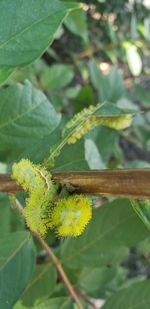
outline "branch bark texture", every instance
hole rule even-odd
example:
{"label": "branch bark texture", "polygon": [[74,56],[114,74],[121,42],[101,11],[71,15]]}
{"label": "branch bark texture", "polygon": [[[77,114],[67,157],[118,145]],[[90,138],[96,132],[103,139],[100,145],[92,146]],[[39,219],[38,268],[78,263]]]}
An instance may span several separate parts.
{"label": "branch bark texture", "polygon": [[[53,178],[55,182],[61,186],[67,186],[68,190],[73,191],[77,193],[82,193],[92,195],[101,195],[105,197],[113,196],[116,197],[122,197],[133,198],[137,199],[150,198],[150,169],[111,169],[91,171],[63,172],[56,172],[52,173]],[[21,187],[17,185],[15,181],[11,179],[10,175],[0,175],[0,192],[17,193],[15,192],[23,191]]]}

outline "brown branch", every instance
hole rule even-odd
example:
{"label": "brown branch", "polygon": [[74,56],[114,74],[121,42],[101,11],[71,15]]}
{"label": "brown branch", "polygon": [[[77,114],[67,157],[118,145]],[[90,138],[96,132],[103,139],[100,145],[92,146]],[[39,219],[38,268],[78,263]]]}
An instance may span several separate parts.
{"label": "brown branch", "polygon": [[86,294],[82,292],[78,289],[76,289],[77,294],[88,304],[89,304],[91,308],[96,309],[97,309],[97,307]]}
{"label": "brown branch", "polygon": [[[38,232],[33,232],[33,234],[35,237],[39,242],[50,258],[53,264],[57,270],[60,275],[61,278],[67,288],[72,299],[76,302],[78,309],[83,309],[83,308],[82,304],[81,304],[76,292],[63,269],[62,265],[61,264],[57,258],[54,254],[52,250]],[[22,209],[23,210],[22,206],[18,200],[16,198],[16,207],[21,215],[22,215],[24,218]]]}
{"label": "brown branch", "polygon": [[[58,184],[62,186],[67,185],[68,188],[74,188],[74,192],[78,193],[82,193],[92,195],[101,195],[105,197],[113,196],[116,197],[125,197],[130,198],[141,199],[150,198],[150,169],[149,168],[145,169],[110,169],[93,171],[75,172],[66,172],[54,173],[52,174],[54,181]],[[14,180],[11,179],[9,175],[0,175],[0,192],[15,193],[23,189],[17,185]]]}

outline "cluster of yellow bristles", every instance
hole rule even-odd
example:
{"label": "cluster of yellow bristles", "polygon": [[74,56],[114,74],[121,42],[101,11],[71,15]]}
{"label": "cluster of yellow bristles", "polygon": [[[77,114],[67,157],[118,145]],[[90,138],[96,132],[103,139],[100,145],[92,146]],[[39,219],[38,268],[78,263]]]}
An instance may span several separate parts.
{"label": "cluster of yellow bristles", "polygon": [[92,214],[92,205],[91,200],[83,195],[73,195],[66,198],[58,198],[57,193],[57,189],[51,178],[51,174],[44,168],[39,165],[34,165],[30,160],[23,159],[18,163],[14,163],[12,170],[12,178],[16,180],[18,184],[22,186],[24,190],[30,194],[26,200],[26,205],[23,211],[24,216],[26,219],[27,224],[32,231],[37,231],[43,236],[45,235],[49,228],[55,229],[58,236],[79,236],[83,231],[85,227],[91,218]]}
{"label": "cluster of yellow bristles", "polygon": [[59,200],[54,208],[51,218],[51,227],[54,227],[57,231],[58,235],[65,236],[79,236],[83,231],[86,225],[90,220],[92,215],[91,200],[83,195],[74,195],[65,199],[61,199]]}

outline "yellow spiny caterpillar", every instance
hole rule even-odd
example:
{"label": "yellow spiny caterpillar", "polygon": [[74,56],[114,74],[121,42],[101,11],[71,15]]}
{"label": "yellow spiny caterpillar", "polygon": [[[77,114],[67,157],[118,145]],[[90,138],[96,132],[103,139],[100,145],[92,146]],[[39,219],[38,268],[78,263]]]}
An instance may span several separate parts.
{"label": "yellow spiny caterpillar", "polygon": [[100,114],[99,112],[103,105],[99,104],[95,106],[91,106],[88,108],[86,108],[82,111],[74,116],[72,120],[68,122],[66,126],[63,131],[63,137],[67,136],[68,134],[68,141],[67,139],[68,144],[73,144],[78,140],[95,128],[101,125],[102,125],[118,130],[124,129],[130,126],[133,116],[131,113],[120,113],[122,112],[118,107],[114,114]]}
{"label": "yellow spiny caterpillar", "polygon": [[75,195],[71,196],[66,199],[62,199],[58,200],[58,201],[53,209],[52,215],[51,218],[50,226],[55,228],[56,231],[58,236],[78,236],[82,233],[85,228],[85,227],[90,220],[92,216],[92,204],[91,200],[83,195]]}
{"label": "yellow spiny caterpillar", "polygon": [[47,232],[47,224],[48,218],[50,214],[51,203],[56,195],[56,188],[51,178],[51,174],[47,172],[45,168],[44,168],[39,165],[35,165],[28,160],[23,159],[18,163],[13,165],[12,172],[12,178],[16,180],[23,188],[24,190],[29,192],[29,196],[26,201],[26,207],[23,209],[23,213],[26,219],[28,225],[32,231],[38,230],[42,236]]}
{"label": "yellow spiny caterpillar", "polygon": [[45,235],[49,228],[54,228],[58,236],[76,236],[80,235],[91,218],[92,214],[91,200],[83,195],[73,195],[69,197],[61,199],[58,199],[57,194],[57,190],[51,178],[51,174],[44,168],[39,165],[35,165],[28,160],[23,159],[18,163],[14,163],[12,170],[12,178],[16,180],[23,188],[25,191],[29,192],[29,196],[26,200],[26,205],[23,211],[27,224],[32,231],[38,231],[41,235]]}

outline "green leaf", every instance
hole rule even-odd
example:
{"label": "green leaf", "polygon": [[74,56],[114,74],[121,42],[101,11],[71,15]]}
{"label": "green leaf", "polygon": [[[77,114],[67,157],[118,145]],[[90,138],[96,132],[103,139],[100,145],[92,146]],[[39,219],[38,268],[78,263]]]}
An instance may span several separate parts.
{"label": "green leaf", "polygon": [[0,68],[0,85],[4,83],[6,81],[13,71],[12,69],[2,68]]}
{"label": "green leaf", "polygon": [[52,293],[55,287],[57,277],[56,270],[52,265],[52,264],[49,263],[45,265],[37,265],[33,276],[31,281],[30,281],[23,294],[22,297],[23,304],[30,307],[39,299],[47,297],[49,297]]}
{"label": "green leaf", "polygon": [[88,134],[88,138],[92,139],[95,143],[97,147],[102,158],[103,163],[104,162],[107,162],[111,156],[115,154],[118,149],[118,145],[119,135],[117,131],[113,129],[106,127],[98,127]]}
{"label": "green leaf", "polygon": [[147,227],[150,231],[150,200],[142,200],[140,201],[132,200],[131,203],[133,207],[133,208],[143,222]]}
{"label": "green leaf", "polygon": [[21,295],[25,288],[31,278],[35,261],[35,251],[32,240],[31,235],[27,232],[16,232],[9,235],[0,240],[0,308],[7,309],[12,309],[12,307],[16,302]]}
{"label": "green leaf", "polygon": [[23,306],[21,302],[19,302],[21,301],[17,302],[13,308],[14,309],[29,309],[27,307]]}
{"label": "green leaf", "polygon": [[34,86],[38,88],[39,86],[39,75],[40,77],[42,73],[47,67],[47,66],[43,59],[39,58],[31,64],[28,65],[24,67],[20,67],[14,71],[11,75],[8,80],[8,84],[13,83],[23,83],[27,80],[29,80]]}
{"label": "green leaf", "polygon": [[149,294],[150,288],[150,281],[145,281],[138,283],[134,284],[128,288],[120,290],[111,297],[102,308],[105,309],[114,309],[112,308],[119,309],[136,309],[134,308],[149,309],[150,307],[150,292]]}
{"label": "green leaf", "polygon": [[74,239],[69,239],[65,240],[61,247],[61,258],[62,262],[68,265],[73,268],[77,268],[90,265],[96,267],[114,263],[115,253],[117,253],[120,248],[127,246],[131,246],[135,245],[139,242],[149,236],[149,232],[136,215],[133,211],[130,202],[126,200],[119,199],[112,202],[107,203],[98,209],[94,210],[93,217],[91,221],[87,227],[85,232],[80,236]]}
{"label": "green leaf", "polygon": [[123,81],[123,79],[120,73],[119,72],[118,68],[115,66],[113,66],[110,71],[105,80],[105,82],[109,89],[108,94],[109,92],[109,100],[112,102],[116,102],[123,97],[124,97],[125,93],[125,87]]}
{"label": "green leaf", "polygon": [[147,18],[144,18],[144,33],[145,37],[149,42],[150,40],[150,18],[149,17],[145,17]]}
{"label": "green leaf", "polygon": [[103,169],[107,167],[105,165],[100,154],[96,145],[92,139],[86,139],[85,142],[85,155],[86,161],[87,161],[90,168],[91,169]]}
{"label": "green leaf", "polygon": [[121,284],[125,281],[127,273],[127,270],[121,267],[117,266],[113,267],[108,267],[86,268],[86,267],[82,269],[79,277],[77,286],[88,295],[95,298],[104,298],[110,296],[113,292],[119,288]]}
{"label": "green leaf", "polygon": [[86,84],[87,85],[82,86],[82,87],[79,92],[77,96],[74,101],[74,106],[75,112],[79,112],[82,111],[83,108],[88,107],[91,105],[96,105],[97,101],[95,94],[91,86]]}
{"label": "green leaf", "polygon": [[32,309],[74,309],[74,306],[71,300],[69,299],[71,298],[63,297],[55,297],[57,298],[52,298],[44,302],[38,304]]}
{"label": "green leaf", "polygon": [[65,96],[70,99],[73,99],[77,97],[79,93],[81,88],[80,87],[78,84],[77,86],[69,87],[65,90]]}
{"label": "green leaf", "polygon": [[94,87],[99,93],[99,95],[102,101],[103,103],[103,101],[108,99],[109,93],[108,89],[108,85],[105,81],[105,79],[102,74],[101,71],[98,66],[94,58],[89,61],[89,67],[91,80]]}
{"label": "green leaf", "polygon": [[53,107],[42,92],[32,87],[32,85],[28,82],[26,82],[25,85],[17,84],[4,88],[0,88],[0,98],[1,96],[0,107],[1,112],[0,115],[0,138],[1,142],[0,147],[0,154],[1,158],[5,161],[10,161],[22,156],[22,153],[29,157],[30,153],[30,146],[32,150],[32,148],[40,139],[44,139],[46,136],[50,136],[57,127],[60,121],[60,114],[56,113]]}
{"label": "green leaf", "polygon": [[139,53],[135,45],[127,44],[126,49],[126,56],[128,65],[131,72],[133,76],[139,76],[142,70],[142,61]]}
{"label": "green leaf", "polygon": [[139,38],[139,34],[137,30],[138,23],[137,19],[136,12],[133,11],[131,17],[130,27],[131,31],[130,29],[131,33],[131,36],[132,40],[135,40]]}
{"label": "green leaf", "polygon": [[150,99],[150,92],[143,87],[139,84],[135,84],[137,83],[133,84],[133,89],[135,92],[135,94],[141,102],[145,107],[149,107]]}
{"label": "green leaf", "polygon": [[150,163],[146,162],[148,161],[136,160],[132,160],[134,161],[128,161],[125,165],[126,168],[150,168]]}
{"label": "green leaf", "polygon": [[21,217],[16,209],[11,208],[10,202],[7,195],[3,194],[0,194],[0,232],[1,238],[11,232],[24,229],[24,221]]}
{"label": "green leaf", "polygon": [[26,65],[30,63],[40,56],[48,47],[52,42],[54,38],[55,33],[58,28],[69,10],[73,8],[77,8],[78,5],[71,3],[66,3],[62,1],[56,0],[55,1],[51,0],[18,0],[12,1],[10,0],[0,1],[0,10],[1,14],[0,25],[0,68],[4,69],[8,69]]}
{"label": "green leaf", "polygon": [[57,159],[56,158],[55,166],[54,170],[57,171],[81,170],[85,170],[89,169],[88,164],[85,157],[84,141],[82,139],[80,142],[79,140],[76,144],[72,145],[66,145]]}
{"label": "green leaf", "polygon": [[36,163],[40,163],[47,157],[48,157],[50,149],[57,143],[60,141],[60,137],[59,126],[55,131],[46,136],[45,137],[36,139],[36,141],[31,145],[29,149],[27,148],[20,152],[19,159],[27,157],[32,161]]}
{"label": "green leaf", "polygon": [[108,75],[104,76],[101,71],[96,62],[95,59],[91,59],[89,63],[89,67],[91,80],[96,90],[98,91],[99,97],[102,102],[108,100],[106,101],[110,101],[114,103],[118,101],[121,97],[123,97],[125,93],[125,89],[121,75],[120,75],[116,66],[112,67]]}
{"label": "green leaf", "polygon": [[8,197],[2,194],[0,194],[0,232],[1,238],[10,232],[11,227],[10,224],[10,207]]}
{"label": "green leaf", "polygon": [[55,64],[57,65],[52,65],[51,67],[46,69],[43,74],[42,77],[41,81],[44,88],[48,88],[51,90],[57,90],[66,86],[71,82],[74,76],[73,68],[71,65]]}
{"label": "green leaf", "polygon": [[80,36],[86,43],[88,40],[88,31],[87,27],[86,14],[82,8],[73,11],[69,14],[65,20],[65,26],[74,34]]}

